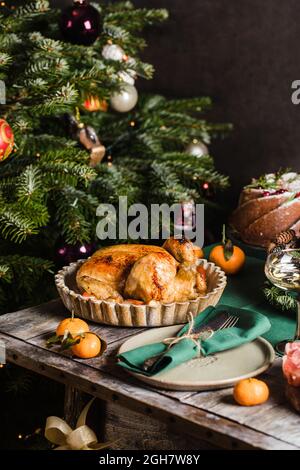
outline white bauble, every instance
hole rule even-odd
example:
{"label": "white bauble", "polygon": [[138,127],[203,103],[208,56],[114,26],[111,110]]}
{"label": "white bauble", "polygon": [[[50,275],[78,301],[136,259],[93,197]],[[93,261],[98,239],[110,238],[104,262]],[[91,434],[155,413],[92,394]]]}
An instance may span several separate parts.
{"label": "white bauble", "polygon": [[125,84],[121,91],[116,93],[112,95],[110,103],[112,108],[116,111],[123,113],[123,112],[127,112],[133,109],[137,103],[138,99],[138,93],[135,87],[131,85]]}
{"label": "white bauble", "polygon": [[135,68],[137,64],[136,60],[133,57],[129,56],[126,62],[127,64],[127,66]]}
{"label": "white bauble", "polygon": [[208,155],[209,153],[207,146],[201,141],[195,139],[186,147],[185,152],[191,155],[199,158],[205,155]]}
{"label": "white bauble", "polygon": [[104,46],[102,50],[102,54],[103,58],[107,60],[122,61],[123,58],[125,53],[124,54],[124,50],[118,45],[112,44],[108,44]]}
{"label": "white bauble", "polygon": [[136,74],[134,70],[128,70],[126,71],[120,71],[118,74],[119,77],[121,81],[130,85],[134,85],[135,84],[135,80]]}

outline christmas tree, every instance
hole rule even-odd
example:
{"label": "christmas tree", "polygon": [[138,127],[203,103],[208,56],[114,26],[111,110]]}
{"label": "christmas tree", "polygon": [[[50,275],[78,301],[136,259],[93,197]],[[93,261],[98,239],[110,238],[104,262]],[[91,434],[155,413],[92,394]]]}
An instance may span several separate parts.
{"label": "christmas tree", "polygon": [[159,23],[167,18],[167,11],[159,9],[136,9],[127,1],[108,5],[88,4],[83,0],[75,1],[73,7],[62,12],[51,9],[47,1],[40,0],[17,8],[6,3],[0,5],[0,78],[6,89],[6,103],[1,105],[0,204],[0,311],[5,312],[27,304],[45,300],[51,293],[47,293],[59,255],[64,256],[73,245],[76,254],[89,254],[90,243],[95,243],[96,209],[100,202],[117,203],[120,196],[127,196],[129,205],[135,202],[152,203],[193,201],[213,204],[214,194],[228,185],[228,179],[217,172],[205,144],[209,144],[211,138],[227,132],[230,126],[206,123],[201,114],[212,105],[209,98],[167,99],[161,96],[138,96],[135,86],[136,78],[152,79],[153,67],[138,58],[146,43],[139,33],[147,26]]}

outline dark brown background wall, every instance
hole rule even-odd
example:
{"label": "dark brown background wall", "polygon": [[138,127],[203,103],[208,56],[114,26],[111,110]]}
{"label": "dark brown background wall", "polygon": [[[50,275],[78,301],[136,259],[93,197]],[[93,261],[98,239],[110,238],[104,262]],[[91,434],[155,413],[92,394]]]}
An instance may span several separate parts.
{"label": "dark brown background wall", "polygon": [[[210,95],[214,100],[215,106],[211,116],[214,121],[228,121],[234,124],[235,130],[229,139],[213,145],[211,149],[219,169],[230,175],[232,183],[231,198],[235,198],[241,186],[253,176],[288,166],[300,171],[300,107],[291,103],[291,82],[300,78],[300,1],[294,0],[135,0],[135,4],[139,6],[168,8],[170,15],[169,22],[158,28],[149,30],[147,37],[149,45],[144,58],[155,65],[156,73],[154,80],[148,83],[138,82],[138,88],[158,92],[171,96],[181,96]],[[56,0],[57,5],[71,2]]]}

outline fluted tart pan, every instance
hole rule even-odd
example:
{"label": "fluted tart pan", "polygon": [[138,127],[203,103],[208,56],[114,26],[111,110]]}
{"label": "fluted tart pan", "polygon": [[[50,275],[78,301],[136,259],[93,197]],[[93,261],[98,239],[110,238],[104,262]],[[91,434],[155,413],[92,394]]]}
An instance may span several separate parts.
{"label": "fluted tart pan", "polygon": [[83,297],[78,288],[76,282],[76,275],[77,271],[86,260],[79,260],[63,268],[55,275],[55,281],[58,292],[66,308],[71,311],[74,311],[75,315],[98,323],[126,327],[150,327],[167,326],[179,324],[186,322],[188,312],[190,312],[195,316],[209,306],[214,306],[218,303],[225,288],[227,280],[224,272],[213,263],[204,260],[200,260],[200,264],[206,269],[208,290],[207,294],[194,300],[182,302],[164,303],[154,302],[149,305],[137,305],[126,303],[120,303]]}

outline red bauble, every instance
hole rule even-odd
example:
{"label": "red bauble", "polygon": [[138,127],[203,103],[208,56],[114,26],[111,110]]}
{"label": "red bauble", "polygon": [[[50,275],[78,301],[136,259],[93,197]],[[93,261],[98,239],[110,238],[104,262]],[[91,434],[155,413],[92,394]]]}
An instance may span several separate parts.
{"label": "red bauble", "polygon": [[0,119],[0,161],[4,160],[9,156],[13,149],[14,145],[14,135],[12,130],[8,123],[4,119]]}
{"label": "red bauble", "polygon": [[89,45],[93,44],[100,34],[101,24],[101,20],[100,15],[96,8],[90,5],[84,0],[74,0],[73,5],[68,7],[63,11],[61,19],[61,31],[65,40],[74,44],[85,45],[89,46]]}

